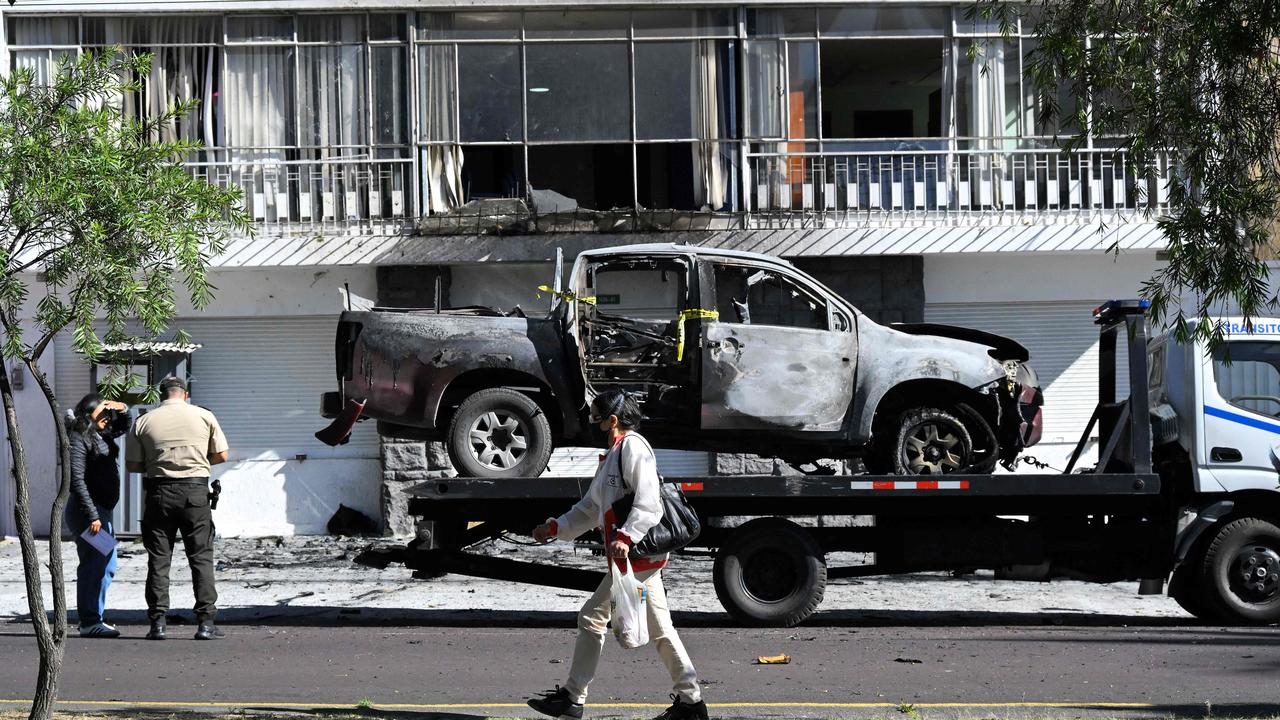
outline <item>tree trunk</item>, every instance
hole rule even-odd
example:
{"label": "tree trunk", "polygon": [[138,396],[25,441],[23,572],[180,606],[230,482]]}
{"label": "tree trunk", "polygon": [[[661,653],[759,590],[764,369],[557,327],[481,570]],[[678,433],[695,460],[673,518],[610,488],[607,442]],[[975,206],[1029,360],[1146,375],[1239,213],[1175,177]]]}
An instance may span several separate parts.
{"label": "tree trunk", "polygon": [[[71,470],[67,428],[62,418],[60,405],[53,388],[39,365],[39,356],[23,359],[31,375],[44,394],[53,419],[59,463],[59,486],[51,510],[49,542],[49,563],[53,609],[52,639],[54,650],[52,662],[42,663],[30,720],[42,720],[51,716],[58,686],[66,645],[68,617],[61,541],[64,513],[70,492]],[[47,706],[43,714],[36,714],[41,705]]]}
{"label": "tree trunk", "polygon": [[[30,714],[30,720],[51,720],[65,644],[65,610],[61,619],[62,636],[56,638],[45,609],[40,571],[40,567],[31,520],[28,469],[7,366],[0,360],[0,400],[3,404],[8,440],[13,459],[13,473],[16,489],[15,519],[23,558],[24,576],[29,608],[39,651],[39,669],[37,686]],[[50,542],[60,542],[56,535]],[[61,434],[65,442],[65,428]]]}

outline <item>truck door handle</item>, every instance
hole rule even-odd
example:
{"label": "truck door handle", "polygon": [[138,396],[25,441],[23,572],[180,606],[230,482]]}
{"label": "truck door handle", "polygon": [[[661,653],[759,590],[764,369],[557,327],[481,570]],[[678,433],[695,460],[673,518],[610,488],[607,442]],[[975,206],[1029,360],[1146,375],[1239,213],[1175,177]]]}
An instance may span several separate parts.
{"label": "truck door handle", "polygon": [[1221,462],[1238,462],[1242,461],[1242,454],[1238,449],[1229,447],[1215,447],[1211,449],[1210,457],[1212,461]]}

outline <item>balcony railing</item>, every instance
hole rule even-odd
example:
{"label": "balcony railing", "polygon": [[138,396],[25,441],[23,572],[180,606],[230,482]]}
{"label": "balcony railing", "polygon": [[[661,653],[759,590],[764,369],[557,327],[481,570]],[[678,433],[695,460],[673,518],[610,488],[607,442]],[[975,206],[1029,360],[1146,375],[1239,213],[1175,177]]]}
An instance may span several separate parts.
{"label": "balcony railing", "polygon": [[1170,184],[1180,182],[1174,160],[1161,154],[1150,168],[1133,168],[1124,150],[1095,148],[1066,153],[1056,149],[911,149],[805,152],[792,152],[781,150],[748,153],[747,211],[718,213],[628,209],[543,216],[489,218],[484,207],[419,219],[418,214],[416,166],[408,154],[374,159],[347,149],[256,148],[207,150],[187,165],[195,175],[220,186],[241,188],[244,205],[259,233],[272,234],[484,234],[501,225],[509,232],[659,232],[664,230],[766,228],[1055,223],[1159,215],[1170,209]]}
{"label": "balcony railing", "polygon": [[749,224],[754,227],[863,225],[915,223],[968,224],[1076,221],[1117,215],[1156,216],[1169,209],[1169,183],[1178,182],[1175,163],[1165,154],[1151,168],[1134,168],[1123,149],[1082,149],[1068,154],[1058,149],[976,150],[909,150],[806,153],[764,152],[750,154]]}
{"label": "balcony railing", "polygon": [[204,151],[202,159],[186,164],[195,175],[221,187],[238,186],[242,192],[242,202],[259,233],[302,234],[320,231],[394,234],[407,231],[414,223],[413,162],[408,157],[378,158],[349,154],[330,156],[324,150],[256,149],[220,149]]}

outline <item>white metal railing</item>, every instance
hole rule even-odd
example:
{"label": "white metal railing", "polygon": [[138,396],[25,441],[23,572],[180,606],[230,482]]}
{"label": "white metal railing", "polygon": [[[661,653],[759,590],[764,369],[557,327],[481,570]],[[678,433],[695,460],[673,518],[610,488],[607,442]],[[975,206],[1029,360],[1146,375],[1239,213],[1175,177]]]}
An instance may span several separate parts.
{"label": "white metal railing", "polygon": [[406,231],[415,219],[413,188],[413,161],[408,158],[372,158],[345,150],[307,149],[219,149],[204,150],[201,159],[185,163],[194,175],[220,187],[238,186],[241,190],[243,205],[258,232],[289,234],[321,230],[391,234]]}
{"label": "white metal railing", "polygon": [[749,216],[753,225],[789,224],[804,216],[829,220],[849,216],[851,222],[865,222],[865,216],[937,218],[960,222],[1002,217],[1011,222],[1024,222],[1027,215],[1094,216],[1119,213],[1158,215],[1170,208],[1170,183],[1178,182],[1176,166],[1169,155],[1161,155],[1150,168],[1132,168],[1123,149],[1083,149],[1068,153],[1056,149],[942,150],[908,150],[841,152],[762,152],[750,154]]}

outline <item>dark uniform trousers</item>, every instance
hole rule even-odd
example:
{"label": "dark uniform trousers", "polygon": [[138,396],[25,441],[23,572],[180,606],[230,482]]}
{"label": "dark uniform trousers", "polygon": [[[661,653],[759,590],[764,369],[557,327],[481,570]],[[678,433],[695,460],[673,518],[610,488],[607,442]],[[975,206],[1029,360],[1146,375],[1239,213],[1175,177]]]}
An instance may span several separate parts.
{"label": "dark uniform trousers", "polygon": [[145,501],[141,525],[143,543],[148,555],[148,570],[145,588],[145,595],[150,619],[162,618],[170,607],[169,589],[171,560],[176,533],[181,532],[194,586],[195,602],[194,611],[198,622],[215,619],[217,595],[214,577],[214,527],[208,494],[208,478],[147,478],[145,482]]}

